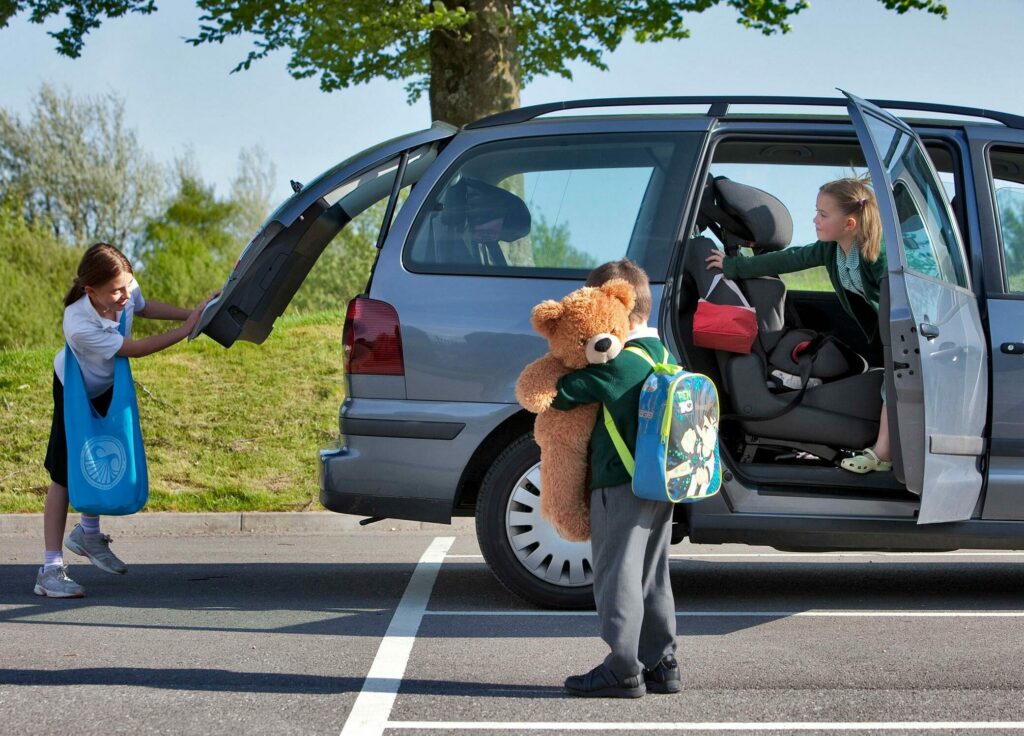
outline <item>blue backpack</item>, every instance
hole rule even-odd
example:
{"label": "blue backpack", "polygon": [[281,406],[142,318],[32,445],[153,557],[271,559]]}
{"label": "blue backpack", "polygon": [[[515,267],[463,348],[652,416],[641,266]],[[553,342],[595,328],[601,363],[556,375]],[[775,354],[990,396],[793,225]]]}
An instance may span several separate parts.
{"label": "blue backpack", "polygon": [[702,500],[716,494],[721,486],[721,467],[718,440],[718,431],[720,411],[717,389],[712,380],[703,374],[691,373],[676,365],[668,363],[669,355],[666,349],[662,362],[656,363],[642,348],[626,347],[629,351],[641,356],[653,367],[643,386],[638,408],[639,416],[635,462],[616,427],[607,407],[603,407],[605,425],[622,462],[631,475],[633,494],[642,499],[676,503]]}
{"label": "blue backpack", "polygon": [[[80,513],[103,515],[124,515],[138,512],[148,500],[148,474],[132,374],[128,359],[120,356],[115,357],[113,394],[106,416],[99,416],[89,401],[78,361],[70,347],[65,345],[64,412],[68,457],[68,487],[70,505]],[[119,331],[124,334],[126,316],[122,313]]]}

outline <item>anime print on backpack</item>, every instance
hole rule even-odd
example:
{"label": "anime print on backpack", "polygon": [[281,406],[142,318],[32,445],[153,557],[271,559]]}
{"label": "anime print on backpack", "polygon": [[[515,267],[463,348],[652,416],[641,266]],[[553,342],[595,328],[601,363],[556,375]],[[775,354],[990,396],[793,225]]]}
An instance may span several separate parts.
{"label": "anime print on backpack", "polygon": [[639,401],[636,452],[634,461],[606,410],[605,423],[624,465],[631,471],[633,495],[648,500],[676,502],[701,500],[717,493],[721,485],[721,468],[718,442],[719,402],[717,390],[712,380],[703,374],[691,373],[680,367],[666,362],[668,357],[657,363],[641,349],[629,346],[626,350],[641,356],[651,364],[652,372],[643,385]]}
{"label": "anime print on backpack", "polygon": [[[707,376],[681,371],[661,381],[657,372],[648,379],[641,394],[639,414],[640,418],[637,442],[637,469],[633,479],[634,492],[639,493],[638,488],[651,488],[653,492],[666,494],[671,501],[692,501],[706,498],[718,492],[721,484],[721,470],[718,441],[719,409],[717,389]],[[653,461],[645,460],[649,454]]]}

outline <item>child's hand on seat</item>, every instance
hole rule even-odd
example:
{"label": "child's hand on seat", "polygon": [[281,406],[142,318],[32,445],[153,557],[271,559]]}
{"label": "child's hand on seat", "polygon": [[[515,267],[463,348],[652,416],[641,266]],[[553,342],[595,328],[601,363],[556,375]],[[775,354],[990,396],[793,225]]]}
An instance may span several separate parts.
{"label": "child's hand on seat", "polygon": [[710,255],[706,258],[707,270],[722,269],[725,255],[722,251],[717,250],[713,250]]}

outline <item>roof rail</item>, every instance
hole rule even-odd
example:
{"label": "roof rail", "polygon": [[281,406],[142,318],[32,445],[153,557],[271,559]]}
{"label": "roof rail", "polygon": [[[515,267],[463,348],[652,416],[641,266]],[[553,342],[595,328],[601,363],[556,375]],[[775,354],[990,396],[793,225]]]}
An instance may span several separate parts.
{"label": "roof rail", "polygon": [[[757,96],[683,96],[679,97],[647,97],[601,98],[546,103],[514,109],[488,116],[466,125],[465,129],[477,129],[524,122],[549,113],[573,109],[636,106],[708,105],[708,116],[721,117],[727,114],[730,105],[748,104],[763,105],[791,105],[847,107],[848,100],[840,98]],[[883,108],[944,113],[985,118],[1000,122],[1010,128],[1024,129],[1024,116],[983,109],[941,104],[886,100],[867,100],[872,104]]]}

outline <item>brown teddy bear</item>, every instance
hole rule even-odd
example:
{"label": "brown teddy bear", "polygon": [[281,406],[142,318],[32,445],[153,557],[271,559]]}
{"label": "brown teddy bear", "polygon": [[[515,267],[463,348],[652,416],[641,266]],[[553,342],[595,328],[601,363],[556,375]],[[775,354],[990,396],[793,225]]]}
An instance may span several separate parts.
{"label": "brown teddy bear", "polygon": [[522,406],[537,415],[534,428],[535,439],[541,450],[541,513],[564,539],[583,542],[590,538],[588,473],[589,467],[588,443],[601,405],[595,404],[579,407],[566,411],[548,410],[557,394],[556,383],[562,376],[591,364],[608,362],[619,354],[630,330],[629,316],[635,301],[635,292],[629,283],[621,279],[613,279],[598,287],[584,287],[569,294],[560,301],[547,300],[536,306],[530,315],[533,328],[548,341],[549,353],[526,366],[516,382],[516,398]]}

